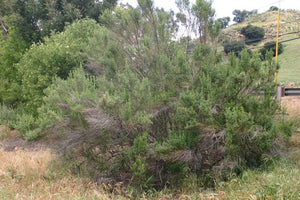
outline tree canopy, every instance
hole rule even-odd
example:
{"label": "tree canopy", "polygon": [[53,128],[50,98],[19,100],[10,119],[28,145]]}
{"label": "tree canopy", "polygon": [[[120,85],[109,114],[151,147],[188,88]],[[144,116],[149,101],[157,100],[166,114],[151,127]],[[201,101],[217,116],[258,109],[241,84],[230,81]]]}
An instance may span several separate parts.
{"label": "tree canopy", "polygon": [[221,24],[221,28],[223,29],[227,27],[228,27],[230,21],[230,17],[224,17],[222,18],[217,19],[217,22],[218,20]]}
{"label": "tree canopy", "polygon": [[248,11],[246,10],[234,10],[232,14],[234,15],[233,21],[239,23],[243,22],[243,21],[249,17],[254,14],[257,14],[257,10]]}
{"label": "tree canopy", "polygon": [[9,20],[9,25],[15,27],[18,31],[20,35],[29,43],[36,42],[40,41],[43,37],[50,35],[51,31],[57,32],[61,32],[64,28],[67,23],[71,23],[76,20],[88,17],[97,21],[105,9],[111,9],[117,4],[117,0],[107,0],[101,1],[88,0],[84,1],[74,0],[15,0],[11,1],[2,1],[1,11],[3,7],[3,10],[0,16],[10,16],[13,18]]}

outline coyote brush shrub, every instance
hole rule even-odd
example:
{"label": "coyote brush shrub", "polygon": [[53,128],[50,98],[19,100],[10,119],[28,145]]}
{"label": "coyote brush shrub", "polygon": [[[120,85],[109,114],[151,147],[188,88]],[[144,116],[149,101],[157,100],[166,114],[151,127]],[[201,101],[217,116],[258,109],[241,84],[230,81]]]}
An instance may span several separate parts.
{"label": "coyote brush shrub", "polygon": [[[173,187],[184,185],[183,181],[195,177],[208,186],[212,186],[216,175],[234,171],[238,172],[248,167],[256,167],[263,163],[264,155],[270,153],[276,142],[288,137],[291,125],[280,119],[280,108],[274,97],[274,73],[277,69],[270,53],[266,54],[266,61],[262,63],[258,53],[251,55],[245,50],[241,52],[238,58],[233,54],[229,54],[228,62],[221,62],[220,57],[208,46],[200,44],[189,54],[185,54],[187,47],[171,40],[174,30],[172,14],[152,7],[146,8],[146,4],[138,9],[118,9],[113,13],[107,13],[103,16],[107,20],[106,28],[100,27],[89,20],[73,24],[69,29],[45,43],[33,46],[25,55],[19,64],[22,72],[24,102],[29,113],[21,117],[20,128],[29,139],[36,137],[51,126],[58,126],[61,131],[66,130],[64,147],[67,155],[79,162],[73,162],[76,170],[82,172],[84,168],[102,183],[112,184],[116,181],[144,189],[153,188]],[[71,36],[68,43],[61,40],[66,34]],[[87,44],[89,51],[82,47]],[[281,124],[276,126],[278,118]],[[83,60],[83,67],[78,67]],[[66,45],[71,43],[70,50]],[[43,56],[41,52],[49,54]]]}

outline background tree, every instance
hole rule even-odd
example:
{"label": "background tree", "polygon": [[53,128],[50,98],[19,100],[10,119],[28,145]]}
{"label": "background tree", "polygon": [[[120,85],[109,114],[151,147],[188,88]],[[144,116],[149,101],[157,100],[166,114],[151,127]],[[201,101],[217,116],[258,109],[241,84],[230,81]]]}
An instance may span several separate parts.
{"label": "background tree", "polygon": [[17,29],[20,34],[27,42],[31,43],[40,41],[43,37],[48,36],[52,31],[56,32],[60,32],[63,30],[66,23],[71,23],[77,19],[81,19],[87,17],[91,18],[97,21],[99,20],[99,15],[106,9],[110,9],[116,6],[118,0],[106,0],[100,1],[88,0],[84,1],[78,0],[14,0],[11,4],[5,3],[5,10],[6,12],[10,11],[11,14],[15,15],[15,19],[11,24]]}
{"label": "background tree", "polygon": [[[177,18],[185,28],[186,34],[186,47],[188,50],[189,44],[190,46],[191,35],[194,29],[194,18],[192,10],[192,5],[189,0],[176,0],[176,4],[179,9],[180,13],[179,12],[176,16]],[[189,50],[185,51],[188,52],[188,51]]]}
{"label": "background tree", "polygon": [[243,11],[239,10],[234,10],[232,14],[234,15],[233,21],[238,22],[236,23],[240,23],[242,22],[249,17],[254,14],[257,14],[257,10],[248,11],[244,10]]}
{"label": "background tree", "polygon": [[[161,90],[165,90],[166,88],[165,82],[166,76],[162,75],[168,70],[170,76],[172,75],[170,65],[173,61],[170,53],[174,51],[175,46],[175,42],[170,42],[171,38],[174,38],[178,28],[175,19],[174,12],[167,12],[162,9],[154,8],[153,1],[149,0],[140,0],[137,8],[119,9],[115,9],[115,13],[105,12],[101,19],[102,23],[111,31],[114,38],[118,38],[117,41],[119,46],[117,51],[124,55],[131,55],[126,58],[131,70],[135,72],[142,78],[146,76],[151,80],[155,79]],[[115,73],[117,66],[113,65],[110,71]],[[99,57],[91,52],[90,57]],[[119,65],[119,70],[122,70]]]}
{"label": "background tree", "polygon": [[279,8],[275,6],[271,6],[269,9],[269,11],[278,11],[279,9]]}
{"label": "background tree", "polygon": [[193,5],[192,10],[194,15],[196,19],[196,27],[194,27],[198,30],[199,38],[200,42],[206,45],[209,34],[209,30],[208,29],[210,21],[213,17],[215,13],[215,11],[212,7],[212,1],[202,0],[197,0],[195,4]]}
{"label": "background tree", "polygon": [[230,17],[224,17],[222,18],[217,19],[217,22],[218,20],[221,24],[221,28],[224,29],[228,26],[230,21]]}
{"label": "background tree", "polygon": [[191,37],[192,31],[193,33],[194,25],[194,20],[192,8],[192,5],[189,0],[176,0],[176,4],[180,12],[180,13],[177,14],[177,17],[179,20],[185,27],[187,33],[186,35],[187,37]]}

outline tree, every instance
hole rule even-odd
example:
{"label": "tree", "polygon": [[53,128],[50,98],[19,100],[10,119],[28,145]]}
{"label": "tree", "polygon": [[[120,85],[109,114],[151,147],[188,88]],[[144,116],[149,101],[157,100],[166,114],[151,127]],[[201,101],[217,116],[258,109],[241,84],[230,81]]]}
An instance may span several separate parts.
{"label": "tree", "polygon": [[3,32],[7,34],[9,31],[8,32],[9,27],[8,23],[6,21],[5,17],[11,15],[13,12],[12,5],[14,1],[15,0],[8,1],[10,0],[1,0],[0,3],[0,26],[1,26],[0,30],[2,29]]}
{"label": "tree", "polygon": [[271,6],[269,9],[269,11],[278,11],[279,9],[279,8],[275,6]]}
{"label": "tree", "polygon": [[[111,9],[116,6],[118,0],[106,0],[100,1],[88,0],[84,1],[80,0],[15,0],[11,5],[13,11],[9,13],[14,14],[16,19],[14,20],[12,25],[16,28],[22,37],[27,41],[31,43],[41,41],[43,37],[50,35],[51,31],[57,32],[61,32],[64,28],[67,23],[71,23],[76,20],[88,17],[93,19],[99,22],[99,15],[102,14],[105,9]],[[6,4],[6,10],[10,10],[8,4]]]}
{"label": "tree", "polygon": [[52,83],[52,79],[56,76],[65,79],[68,77],[70,71],[79,66],[85,61],[85,54],[84,56],[83,51],[90,39],[100,27],[94,20],[86,19],[75,22],[68,26],[64,32],[59,34],[55,34],[48,38],[45,38],[45,42],[40,44],[33,44],[28,51],[27,50],[20,60],[15,66],[17,70],[17,74],[15,78],[14,84],[10,89],[21,89],[21,93],[15,94],[22,99],[18,102],[19,106],[21,104],[26,112],[35,115],[37,114],[37,109],[42,103],[42,98],[44,94],[44,90]]}
{"label": "tree", "polygon": [[20,82],[18,78],[17,68],[16,65],[20,60],[28,45],[19,35],[13,27],[11,27],[9,34],[4,36],[0,36],[0,83],[1,81],[0,88],[0,102],[11,106],[15,106],[21,99],[20,94]]}
{"label": "tree", "polygon": [[[118,51],[123,55],[127,55],[127,61],[129,65],[134,72],[138,73],[140,78],[147,76],[151,79],[156,79],[158,83],[162,84],[161,88],[164,88],[163,83],[163,79],[166,79],[162,76],[165,70],[169,70],[170,58],[164,56],[170,54],[165,51],[171,51],[174,47],[174,43],[170,43],[170,39],[174,37],[178,27],[175,21],[173,12],[167,12],[162,9],[155,8],[152,0],[138,0],[139,6],[136,8],[121,9],[115,8],[114,13],[106,12],[101,16],[101,22],[110,30],[113,37],[118,38]],[[99,57],[99,55],[94,55],[92,52],[91,56]],[[119,65],[119,70],[121,70]]]}
{"label": "tree", "polygon": [[210,21],[213,17],[215,13],[215,11],[212,7],[212,1],[202,0],[198,0],[195,2],[197,3],[192,6],[192,10],[194,15],[196,19],[196,28],[198,31],[200,43],[206,44],[209,35],[209,31],[208,29]]}
{"label": "tree", "polygon": [[230,17],[225,17],[217,19],[217,22],[218,20],[221,24],[221,28],[224,29],[227,27],[230,21]]}
{"label": "tree", "polygon": [[180,13],[177,14],[177,17],[182,24],[184,25],[187,32],[187,37],[191,37],[191,34],[193,30],[194,26],[194,20],[193,16],[192,5],[189,0],[176,0],[176,4],[179,9]]}
{"label": "tree", "polygon": [[234,21],[238,23],[241,23],[242,22],[249,17],[254,14],[257,14],[257,10],[248,11],[244,10],[243,11],[239,10],[234,10],[232,14],[236,17],[233,18],[233,22]]}
{"label": "tree", "polygon": [[261,41],[264,37],[265,33],[264,29],[260,27],[254,26],[250,24],[246,26],[241,29],[241,34],[245,35],[246,39],[246,44],[249,44]]}

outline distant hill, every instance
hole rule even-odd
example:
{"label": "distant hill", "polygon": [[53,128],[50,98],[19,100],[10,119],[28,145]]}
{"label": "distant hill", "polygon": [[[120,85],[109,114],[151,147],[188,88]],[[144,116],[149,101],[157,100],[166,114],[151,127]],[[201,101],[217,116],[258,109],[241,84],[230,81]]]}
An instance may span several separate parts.
{"label": "distant hill", "polygon": [[[227,28],[223,30],[221,39],[230,41],[241,40],[238,35],[239,35],[241,29],[249,24],[260,27],[264,28],[265,32],[265,38],[260,42],[246,47],[250,48],[254,48],[253,51],[255,51],[257,47],[263,46],[267,42],[276,40],[277,24],[277,11],[266,11],[266,12],[254,15],[250,17],[242,23],[234,24]],[[294,82],[300,85],[300,39],[282,43],[284,46],[284,52],[279,56],[279,60],[280,68],[278,76],[278,82],[281,83]],[[300,37],[300,11],[296,10],[285,10],[280,12],[280,21],[279,36],[280,34],[279,42],[288,40],[294,38]]]}
{"label": "distant hill", "polygon": [[[276,39],[277,17],[277,11],[268,11],[266,12],[254,15],[250,17],[242,23],[234,24],[227,28],[223,30],[223,34],[222,32],[223,37],[227,37],[227,39],[232,40],[238,40],[237,36],[242,28],[248,25],[249,24],[256,26],[261,27],[265,29],[265,37],[269,40],[274,40]],[[283,34],[291,32],[299,31],[300,29],[300,11],[294,10],[286,10],[280,12],[280,34]],[[265,39],[263,42],[267,42]]]}

